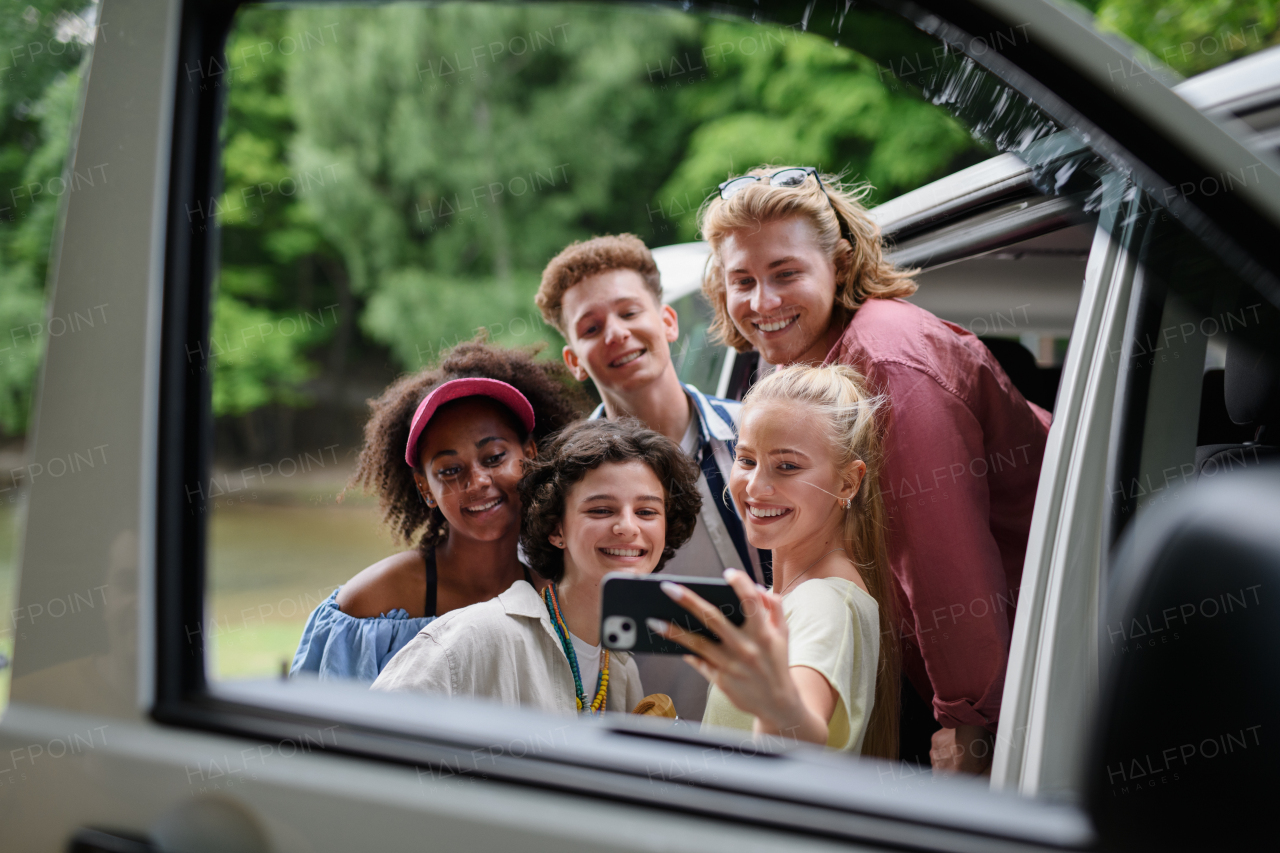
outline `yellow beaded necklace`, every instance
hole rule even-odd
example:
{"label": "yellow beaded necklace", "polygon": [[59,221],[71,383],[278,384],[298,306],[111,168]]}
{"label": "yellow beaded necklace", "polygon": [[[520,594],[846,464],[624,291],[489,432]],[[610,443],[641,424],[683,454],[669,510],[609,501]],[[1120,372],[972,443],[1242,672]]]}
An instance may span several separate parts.
{"label": "yellow beaded necklace", "polygon": [[600,670],[595,695],[592,701],[587,705],[576,654],[560,610],[556,587],[553,583],[543,591],[543,598],[558,636],[571,668],[575,684],[577,709],[580,713],[584,711],[592,715],[598,715],[605,708],[609,678],[609,653],[607,649],[602,651]]}

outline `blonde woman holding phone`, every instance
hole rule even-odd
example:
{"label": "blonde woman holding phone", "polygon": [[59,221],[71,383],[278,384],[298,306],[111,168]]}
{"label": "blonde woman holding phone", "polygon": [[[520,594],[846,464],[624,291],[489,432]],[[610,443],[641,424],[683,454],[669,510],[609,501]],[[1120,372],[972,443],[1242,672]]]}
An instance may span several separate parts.
{"label": "blonde woman holding phone", "polygon": [[728,486],[753,547],[773,550],[774,588],[768,591],[734,568],[724,573],[741,600],[746,619],[741,628],[733,626],[720,611],[682,585],[663,584],[668,594],[722,639],[717,643],[666,622],[651,620],[650,629],[690,649],[686,661],[712,682],[703,727],[730,727],[820,744],[849,753],[885,758],[897,758],[899,655],[892,627],[894,607],[884,540],[880,477],[881,454],[878,412],[883,401],[867,392],[862,378],[852,367],[786,367],[757,383],[743,401],[736,458]]}

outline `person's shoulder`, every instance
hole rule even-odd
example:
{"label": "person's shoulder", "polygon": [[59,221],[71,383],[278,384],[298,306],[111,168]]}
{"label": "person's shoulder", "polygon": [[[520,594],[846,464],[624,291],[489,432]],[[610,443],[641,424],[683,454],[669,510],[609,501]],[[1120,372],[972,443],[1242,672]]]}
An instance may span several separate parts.
{"label": "person's shoulder", "polygon": [[841,344],[860,348],[871,361],[901,361],[929,364],[930,343],[936,345],[939,339],[946,344],[954,343],[955,332],[951,326],[924,308],[899,298],[873,298],[867,300],[856,310],[841,339]]}
{"label": "person's shoulder", "polygon": [[499,634],[518,634],[521,630],[519,619],[540,618],[541,599],[530,584],[522,579],[494,598],[451,611],[439,617],[423,629],[423,633],[442,643],[454,644],[458,643],[487,642]]}
{"label": "person's shoulder", "polygon": [[424,559],[422,553],[416,550],[402,552],[383,559],[361,571],[341,588],[336,599],[337,605],[342,612],[356,618],[371,618],[402,610],[411,615],[419,614],[425,605],[426,584]]}
{"label": "person's shoulder", "polygon": [[731,431],[736,426],[742,406],[740,401],[716,396],[703,392],[694,385],[686,383],[683,388],[697,401],[700,416],[707,420],[712,435],[719,438],[725,430]]}
{"label": "person's shoulder", "polygon": [[968,400],[971,395],[971,386],[978,374],[994,360],[982,341],[969,330],[938,317],[926,309],[901,299],[868,299],[855,313],[840,340],[840,361],[861,363],[863,369],[885,374],[907,371],[913,376],[928,375],[945,389]]}
{"label": "person's shoulder", "polygon": [[841,578],[820,578],[800,584],[786,599],[784,607],[790,638],[793,665],[798,661],[824,672],[833,683],[839,678],[819,664],[834,664],[860,645],[880,635],[879,609],[874,599],[851,581]]}
{"label": "person's shoulder", "polygon": [[806,619],[814,617],[837,620],[847,619],[850,613],[857,614],[864,599],[875,606],[874,599],[853,581],[838,577],[814,578],[799,584],[785,599],[785,609],[789,616],[793,612],[803,613]]}

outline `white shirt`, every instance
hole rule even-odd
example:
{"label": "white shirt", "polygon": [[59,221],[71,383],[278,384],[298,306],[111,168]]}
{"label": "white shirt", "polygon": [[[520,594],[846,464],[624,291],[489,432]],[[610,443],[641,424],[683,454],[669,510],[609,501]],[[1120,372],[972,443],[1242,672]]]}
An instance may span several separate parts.
{"label": "white shirt", "polygon": [[[433,621],[392,658],[373,684],[371,690],[409,690],[492,699],[508,706],[525,706],[551,712],[577,714],[575,685],[569,663],[541,597],[528,582],[520,579],[496,598],[449,612]],[[611,652],[609,685],[605,708],[612,712],[630,712],[644,696],[635,662],[627,652]]]}
{"label": "white shirt", "polygon": [[569,631],[569,636],[576,655],[583,692],[588,705],[594,697],[600,669],[600,661],[602,650],[600,645],[592,646]]}
{"label": "white shirt", "polygon": [[[723,527],[714,504],[704,494],[703,509],[699,514],[694,531],[688,542],[664,565],[663,572],[667,574],[719,578],[727,567],[715,545],[707,525],[707,519],[714,514],[714,522]],[[682,450],[696,462],[700,452],[700,432],[698,428],[698,417],[695,409],[681,443]],[[706,476],[700,476],[698,485],[701,491],[706,489]],[[731,566],[740,568],[736,559]],[[726,541],[729,535],[725,532]]]}

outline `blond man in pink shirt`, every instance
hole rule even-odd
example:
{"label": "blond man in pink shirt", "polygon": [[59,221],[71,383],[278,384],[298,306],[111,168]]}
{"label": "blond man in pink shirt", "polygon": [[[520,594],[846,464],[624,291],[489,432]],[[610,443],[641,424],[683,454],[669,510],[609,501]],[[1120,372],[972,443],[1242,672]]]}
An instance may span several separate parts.
{"label": "blond man in pink shirt", "polygon": [[840,363],[856,367],[889,402],[882,487],[888,518],[889,559],[896,584],[904,673],[901,757],[929,757],[934,769],[988,773],[998,721],[1016,601],[1050,414],[1024,399],[986,346],[969,332],[903,300],[917,289],[908,271],[895,270],[884,258],[879,230],[859,202],[859,191],[848,191],[811,168],[766,167],[725,182],[699,213],[701,229],[712,250],[703,289],[715,311],[714,332],[739,351],[757,350],[770,365]]}

